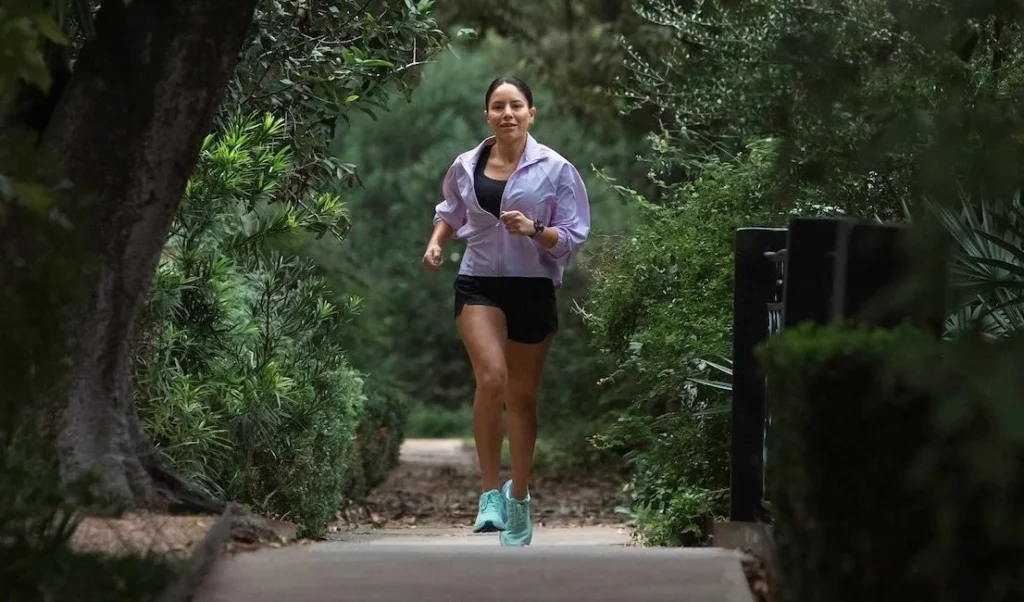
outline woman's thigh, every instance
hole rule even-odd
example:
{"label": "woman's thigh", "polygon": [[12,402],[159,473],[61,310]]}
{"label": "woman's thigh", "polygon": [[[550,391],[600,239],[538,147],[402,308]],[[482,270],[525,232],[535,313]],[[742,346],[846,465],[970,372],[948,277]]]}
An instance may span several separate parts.
{"label": "woman's thigh", "polygon": [[487,305],[466,304],[462,307],[456,322],[460,336],[467,351],[478,383],[494,387],[505,387],[508,378],[505,353],[507,330],[505,315],[501,309]]}
{"label": "woman's thigh", "polygon": [[505,352],[507,369],[509,404],[536,404],[538,393],[547,357],[554,337],[554,333],[547,335],[540,343],[522,343],[514,341],[508,341]]}

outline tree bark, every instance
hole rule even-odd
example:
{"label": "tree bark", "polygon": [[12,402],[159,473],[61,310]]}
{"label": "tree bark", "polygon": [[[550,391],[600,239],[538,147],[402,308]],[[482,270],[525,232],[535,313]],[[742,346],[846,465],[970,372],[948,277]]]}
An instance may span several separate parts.
{"label": "tree bark", "polygon": [[69,221],[84,238],[89,267],[86,291],[67,316],[67,375],[56,400],[59,413],[56,441],[66,476],[94,470],[111,492],[141,508],[162,508],[188,497],[182,483],[158,463],[152,444],[143,433],[133,395],[133,357],[139,311],[147,295],[161,251],[203,140],[211,128],[221,92],[233,71],[258,0],[106,0],[96,19],[96,35],[82,50],[70,82],[44,135],[44,147],[56,157],[62,176],[70,182],[75,200]]}

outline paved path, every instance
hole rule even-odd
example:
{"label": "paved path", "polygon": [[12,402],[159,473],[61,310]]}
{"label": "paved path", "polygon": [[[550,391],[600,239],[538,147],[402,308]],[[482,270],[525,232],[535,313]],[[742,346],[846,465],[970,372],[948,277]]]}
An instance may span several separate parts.
{"label": "paved path", "polygon": [[[473,535],[466,529],[395,529],[336,534],[335,541],[239,554],[219,561],[194,598],[194,602],[292,602],[381,601],[451,602],[470,601],[525,601],[704,602],[753,602],[737,553],[718,549],[648,548],[632,547],[628,532],[616,527],[536,528],[532,546],[525,548],[500,548],[495,534]],[[403,462],[446,463],[465,462],[466,450],[454,442],[414,442],[403,445]]]}
{"label": "paved path", "polygon": [[403,442],[400,451],[400,462],[408,464],[419,464],[439,466],[444,465],[459,466],[476,464],[475,450],[462,439],[408,439]]}
{"label": "paved path", "polygon": [[753,600],[736,553],[715,549],[667,549],[628,547],[614,529],[589,528],[538,530],[534,546],[514,549],[498,547],[495,536],[431,533],[423,535],[385,534],[367,538],[242,554],[220,562],[194,598],[195,602],[256,602],[417,601],[421,602],[490,601],[538,601],[749,602]]}

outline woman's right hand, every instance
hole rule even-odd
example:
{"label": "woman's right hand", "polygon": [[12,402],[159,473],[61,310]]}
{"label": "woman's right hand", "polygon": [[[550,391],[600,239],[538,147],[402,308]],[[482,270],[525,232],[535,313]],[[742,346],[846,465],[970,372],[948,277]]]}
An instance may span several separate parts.
{"label": "woman's right hand", "polygon": [[422,260],[423,264],[428,270],[437,271],[440,267],[443,261],[442,254],[442,250],[440,245],[432,242],[428,244]]}

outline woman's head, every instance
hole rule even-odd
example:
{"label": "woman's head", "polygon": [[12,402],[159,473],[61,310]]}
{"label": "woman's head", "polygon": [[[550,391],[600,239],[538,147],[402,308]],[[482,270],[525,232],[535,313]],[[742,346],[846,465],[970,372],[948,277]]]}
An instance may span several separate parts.
{"label": "woman's head", "polygon": [[532,92],[526,82],[516,76],[502,76],[493,80],[487,90],[485,97],[485,116],[493,132],[498,138],[512,140],[524,137],[536,114]]}

